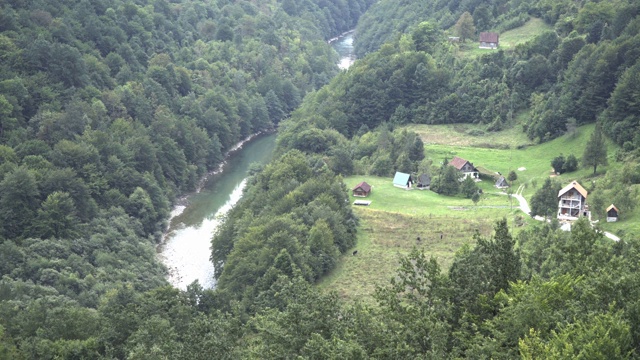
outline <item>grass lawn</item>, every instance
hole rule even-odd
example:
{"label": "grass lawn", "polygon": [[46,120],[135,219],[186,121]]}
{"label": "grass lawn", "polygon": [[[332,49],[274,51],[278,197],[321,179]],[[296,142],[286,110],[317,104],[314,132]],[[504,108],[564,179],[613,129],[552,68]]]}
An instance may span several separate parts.
{"label": "grass lawn", "polygon": [[[542,19],[536,18],[532,18],[522,26],[505,32],[500,34],[499,41],[500,49],[507,50],[513,50],[519,44],[525,43],[543,32],[543,31],[552,29],[552,27],[545,23]],[[463,44],[460,44],[460,54],[464,56],[474,57],[495,51],[490,49],[478,49],[478,41],[469,41]]]}
{"label": "grass lawn", "polygon": [[[370,207],[356,207],[354,211],[360,220],[357,245],[354,249],[359,250],[355,257],[349,252],[342,255],[335,269],[318,283],[320,289],[335,291],[344,299],[357,300],[373,303],[373,295],[377,286],[385,286],[398,269],[400,256],[407,255],[414,246],[424,250],[428,254],[437,258],[440,265],[446,270],[451,264],[454,254],[462,245],[473,242],[473,234],[477,231],[486,236],[492,232],[493,223],[481,216],[460,216],[454,210],[450,216],[442,215],[410,215],[402,213],[377,210]],[[400,192],[405,192],[401,189],[396,190]]]}
{"label": "grass lawn", "polygon": [[392,186],[392,178],[368,176],[353,176],[345,178],[345,182],[350,189],[360,182],[365,181],[373,187],[372,192],[366,199],[373,202],[368,207],[354,206],[354,211],[360,220],[357,245],[354,249],[359,251],[355,257],[349,252],[342,256],[336,268],[327,276],[322,279],[318,286],[322,289],[337,291],[340,296],[346,299],[358,299],[371,302],[376,286],[386,285],[399,266],[399,257],[408,254],[414,246],[422,249],[428,254],[436,258],[445,271],[450,266],[456,251],[465,244],[472,244],[475,231],[486,237],[491,236],[495,220],[505,216],[512,225],[514,216],[523,214],[517,210],[517,200],[510,204],[508,196],[494,194],[498,192],[491,183],[484,181],[479,183],[485,192],[480,202],[476,205],[468,198],[442,196],[428,190],[407,190]]}
{"label": "grass lawn", "polygon": [[[534,145],[520,135],[510,136],[517,130],[511,129],[482,136],[472,136],[467,134],[473,125],[468,125],[464,131],[457,125],[413,125],[409,128],[418,133],[425,143],[425,154],[437,164],[445,158],[450,159],[454,156],[458,156],[470,161],[475,165],[491,171],[507,174],[512,170],[516,171],[518,179],[514,185],[525,184],[526,188],[523,194],[528,200],[533,194],[552,173],[551,160],[560,154],[566,156],[573,154],[580,160],[595,126],[595,124],[579,127],[577,135],[572,137],[564,136],[542,144]],[[558,181],[564,184],[578,178],[588,190],[589,186],[584,181],[592,176],[591,169],[581,168],[574,172],[566,173],[556,177]],[[608,144],[609,166],[617,166],[614,157],[617,148],[613,143]],[[530,144],[521,149],[516,146]],[[603,167],[599,172],[604,171],[608,167]],[[491,144],[494,148],[482,144]]]}

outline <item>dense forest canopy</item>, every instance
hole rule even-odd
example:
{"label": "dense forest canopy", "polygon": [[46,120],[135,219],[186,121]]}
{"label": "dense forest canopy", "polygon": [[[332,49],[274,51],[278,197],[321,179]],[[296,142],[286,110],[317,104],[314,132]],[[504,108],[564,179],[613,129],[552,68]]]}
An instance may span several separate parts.
{"label": "dense forest canopy", "polygon": [[[512,237],[505,219],[496,222],[493,236],[473,238],[477,246],[460,248],[448,273],[434,260],[417,251],[402,259],[397,276],[376,291],[376,304],[344,304],[334,293],[319,292],[312,284],[335,267],[338,257],[355,245],[358,220],[352,212],[341,175],[356,173],[388,176],[395,171],[433,171],[435,184],[449,174],[426,158],[420,137],[398,127],[410,123],[478,123],[490,132],[513,126],[518,113],[530,114],[522,128],[533,141],[545,141],[565,133],[570,127],[599,120],[605,133],[631,155],[640,146],[637,86],[640,31],[640,7],[635,1],[470,1],[444,0],[428,3],[379,0],[357,26],[357,52],[363,57],[349,71],[339,73],[327,39],[353,28],[374,0],[232,0],[38,1],[8,0],[0,8],[0,357],[20,359],[89,358],[120,359],[301,358],[570,358],[631,358],[640,351],[638,240],[611,242],[581,220],[570,233],[558,231],[556,223],[541,224]],[[212,239],[218,289],[204,290],[195,282],[184,292],[170,287],[154,252],[175,197],[192,189],[203,175],[217,166],[230,146],[248,135],[279,127],[277,159],[253,172],[242,201],[228,215]],[[499,50],[483,56],[460,56],[459,45],[445,41],[465,13],[471,14],[476,31],[513,29],[536,17],[552,28],[510,51]]]}
{"label": "dense forest canopy", "polygon": [[[566,133],[571,126],[602,121],[606,133],[613,141],[629,150],[640,147],[637,138],[640,114],[635,103],[638,54],[640,7],[635,1],[620,0],[611,2],[588,2],[582,5],[572,2],[533,2],[503,1],[498,3],[438,2],[426,6],[413,2],[381,1],[375,4],[358,25],[357,46],[365,47],[358,52],[367,55],[328,86],[312,94],[285,128],[292,128],[291,140],[287,131],[281,136],[289,144],[300,143],[294,138],[301,135],[300,129],[310,123],[320,129],[331,127],[350,138],[364,125],[371,130],[384,122],[430,124],[472,123],[485,125],[486,131],[495,131],[514,126],[517,115],[526,111],[528,119],[522,126],[529,138],[535,141],[547,141]],[[477,56],[465,56],[466,43],[448,42],[446,34],[456,35],[456,22],[463,11],[474,14],[473,21],[478,32],[486,30],[501,31],[519,26],[534,18],[543,19],[553,29],[542,32],[529,42],[517,45],[514,49],[494,51]],[[490,22],[478,15],[486,12]],[[399,21],[387,14],[397,14]]]}
{"label": "dense forest canopy", "polygon": [[218,166],[228,148],[252,134],[273,129],[308,93],[327,83],[338,72],[335,54],[325,40],[353,28],[360,15],[370,6],[371,0],[327,1],[143,1],[16,1],[0,3],[0,277],[0,352],[3,356],[17,346],[21,355],[28,358],[131,357],[137,352],[124,343],[135,327],[119,333],[119,327],[105,322],[110,301],[128,303],[124,298],[167,286],[164,270],[156,258],[154,246],[160,239],[174,198],[194,188],[201,177]]}

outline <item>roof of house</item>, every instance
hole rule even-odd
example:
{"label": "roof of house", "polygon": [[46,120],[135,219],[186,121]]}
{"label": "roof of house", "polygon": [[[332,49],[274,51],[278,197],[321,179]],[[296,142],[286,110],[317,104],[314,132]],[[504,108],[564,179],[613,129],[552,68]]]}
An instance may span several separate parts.
{"label": "roof of house", "polygon": [[355,186],[352,190],[356,190],[359,188],[366,192],[370,192],[371,190],[371,186],[367,183],[363,181],[364,182],[362,182]]}
{"label": "roof of house", "polygon": [[393,183],[394,185],[398,185],[405,186],[408,182],[410,179],[410,174],[408,174],[400,172],[396,172],[395,177],[394,175]]}
{"label": "roof of house", "polygon": [[499,34],[494,32],[481,32],[479,36],[479,41],[481,42],[498,43],[499,41]]}
{"label": "roof of house", "polygon": [[505,184],[503,185],[508,185],[508,184],[504,176],[500,176],[496,182],[495,186],[496,185],[500,185]]}
{"label": "roof of house", "polygon": [[582,187],[578,182],[574,180],[568,185],[561,189],[558,194],[558,197],[560,197],[564,194],[570,190],[575,188],[582,196],[586,198],[588,193],[587,190]]}
{"label": "roof of house", "polygon": [[[453,166],[459,170],[461,170],[468,161],[459,157],[455,156],[449,163],[449,165]],[[471,167],[472,166],[474,165],[470,163]]]}
{"label": "roof of house", "polygon": [[612,203],[606,210],[608,213],[611,209],[615,209],[616,212],[620,212],[619,211]]}

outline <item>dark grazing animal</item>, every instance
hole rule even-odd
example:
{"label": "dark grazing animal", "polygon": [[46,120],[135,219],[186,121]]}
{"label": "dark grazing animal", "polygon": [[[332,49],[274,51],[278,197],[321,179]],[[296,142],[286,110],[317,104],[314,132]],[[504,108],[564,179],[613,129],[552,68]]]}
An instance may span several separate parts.
{"label": "dark grazing animal", "polygon": [[355,256],[357,255],[358,251],[359,250],[354,250],[356,251],[353,251],[352,255]]}

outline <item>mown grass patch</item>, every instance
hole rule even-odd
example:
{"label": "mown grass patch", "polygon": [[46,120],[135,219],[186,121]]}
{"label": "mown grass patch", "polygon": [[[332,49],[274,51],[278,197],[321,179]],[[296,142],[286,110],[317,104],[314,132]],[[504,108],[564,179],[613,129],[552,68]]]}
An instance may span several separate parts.
{"label": "mown grass patch", "polygon": [[[460,145],[449,145],[442,143],[427,143],[425,139],[430,139],[432,130],[442,138],[446,138],[454,144],[465,143],[464,137],[469,137],[458,130],[452,125],[445,126],[439,125],[412,125],[411,129],[416,129],[425,143],[425,154],[437,164],[445,158],[450,159],[454,156],[458,156],[470,161],[475,165],[494,172],[499,172],[506,176],[512,169],[517,173],[518,178],[513,187],[526,183],[526,188],[523,194],[528,198],[541,186],[545,179],[553,175],[550,163],[553,158],[561,154],[565,156],[572,154],[580,160],[595,126],[595,124],[581,126],[573,137],[566,135],[542,144],[504,148],[496,148],[476,147],[472,145],[483,140],[475,139],[470,146]],[[592,177],[592,169],[580,168],[574,172],[562,174],[556,177],[559,182],[564,184],[576,179],[586,181]],[[609,166],[618,166],[614,159],[617,146],[609,142],[608,146]],[[497,132],[490,135],[487,140],[505,138],[512,134],[513,129]],[[600,167],[599,174],[609,167]]]}
{"label": "mown grass patch", "polygon": [[536,18],[532,18],[522,26],[505,32],[500,35],[500,44],[501,48],[510,49],[514,48],[519,44],[525,43],[547,30],[553,30],[552,26],[545,23],[542,19]]}
{"label": "mown grass patch", "polygon": [[343,298],[349,300],[359,300],[372,303],[376,287],[387,285],[398,269],[400,256],[405,256],[415,247],[424,250],[426,254],[436,257],[439,263],[445,270],[449,268],[455,253],[463,244],[473,244],[473,235],[476,231],[485,236],[489,236],[492,231],[493,223],[481,217],[467,217],[411,215],[397,212],[382,211],[369,208],[355,208],[354,210],[360,221],[357,246],[353,249],[359,251],[354,257],[351,251],[341,257],[336,268],[318,284],[319,289],[335,291]]}
{"label": "mown grass patch", "polygon": [[[471,212],[480,216],[498,217],[507,215],[510,211],[509,199],[505,196],[495,194],[500,191],[494,187],[492,181],[483,181],[478,183],[484,192],[479,203],[475,205],[471,200],[460,196],[443,196],[429,190],[419,190],[414,188],[410,190],[393,186],[391,177],[363,176],[353,176],[345,178],[345,182],[350,189],[362,181],[365,181],[372,186],[372,193],[365,199],[373,202],[367,208],[393,213],[401,213],[416,216],[444,216],[465,217],[469,214],[459,214],[463,212]],[[351,196],[352,200],[357,199]]]}
{"label": "mown grass patch", "polygon": [[520,127],[515,127],[499,132],[485,132],[485,125],[469,124],[426,125],[419,125],[415,124],[407,126],[407,130],[416,132],[421,138],[425,144],[432,145],[464,146],[468,147],[485,148],[515,148],[528,145],[533,144],[526,136]]}

